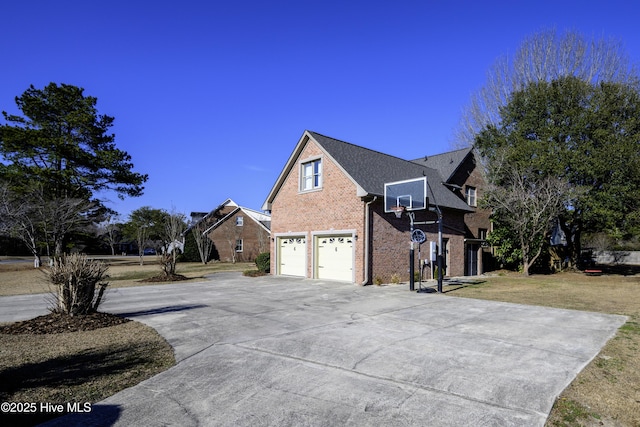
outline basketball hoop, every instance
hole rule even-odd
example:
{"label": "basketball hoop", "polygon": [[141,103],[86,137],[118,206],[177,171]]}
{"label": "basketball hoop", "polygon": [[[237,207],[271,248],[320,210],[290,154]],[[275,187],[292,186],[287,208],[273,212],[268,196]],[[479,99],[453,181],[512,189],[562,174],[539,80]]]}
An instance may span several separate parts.
{"label": "basketball hoop", "polygon": [[396,218],[401,218],[401,217],[403,213],[406,209],[405,206],[393,206],[392,208],[391,206],[391,211],[395,214]]}

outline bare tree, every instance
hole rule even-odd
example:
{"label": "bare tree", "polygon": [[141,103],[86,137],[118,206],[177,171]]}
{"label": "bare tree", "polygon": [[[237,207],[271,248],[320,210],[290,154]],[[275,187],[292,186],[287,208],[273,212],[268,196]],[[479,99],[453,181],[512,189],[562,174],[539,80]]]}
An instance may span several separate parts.
{"label": "bare tree", "polygon": [[5,182],[0,185],[0,230],[20,239],[26,246],[34,257],[34,267],[39,269],[41,261],[38,249],[38,244],[43,238],[42,232],[39,228],[34,215],[35,209],[33,203],[26,199],[19,197],[11,191]]}
{"label": "bare tree", "polygon": [[236,225],[236,222],[229,219],[220,225],[220,228],[224,237],[231,255],[231,259],[232,263],[236,263],[237,259],[237,250],[238,242],[241,238],[242,232],[243,227]]}
{"label": "bare tree", "polygon": [[44,197],[43,190],[34,191],[36,211],[36,220],[40,223],[46,237],[47,255],[51,256],[50,245],[53,245],[55,256],[61,256],[64,252],[63,247],[64,239],[70,232],[88,224],[86,214],[95,208],[96,204],[88,201],[84,199],[63,197],[54,199],[49,199]]}
{"label": "bare tree", "polygon": [[10,232],[12,224],[9,215],[11,215],[13,208],[12,209],[11,193],[6,183],[2,182],[0,185],[0,233],[4,234]]}
{"label": "bare tree", "polygon": [[213,246],[213,242],[208,236],[205,232],[207,227],[204,220],[196,223],[191,227],[191,231],[198,250],[201,261],[203,264],[207,264],[212,251]]}
{"label": "bare tree", "polygon": [[463,109],[462,116],[454,137],[456,146],[471,146],[480,130],[489,125],[497,125],[500,120],[499,108],[506,105],[512,93],[523,89],[531,83],[556,80],[562,77],[573,76],[590,83],[609,82],[620,82],[639,88],[637,68],[631,64],[620,41],[600,39],[586,40],[580,33],[569,31],[559,34],[554,30],[547,30],[532,35],[524,40],[514,55],[500,57],[488,72],[486,82],[483,87],[473,94],[468,105]]}
{"label": "bare tree", "polygon": [[261,227],[257,227],[258,252],[261,253],[270,251],[269,250],[269,234]]}
{"label": "bare tree", "polygon": [[3,185],[0,191],[2,195],[2,201],[0,209],[3,217],[4,226],[10,229],[12,235],[19,237],[29,249],[34,257],[34,265],[39,268],[40,262],[38,247],[42,243],[46,244],[47,255],[51,255],[51,245],[53,245],[55,254],[62,254],[64,239],[71,231],[75,230],[88,223],[85,214],[93,209],[95,205],[83,199],[69,198],[64,197],[56,199],[45,198],[43,187],[37,186],[28,194],[18,195],[10,190],[7,185]]}
{"label": "bare tree", "polygon": [[529,170],[521,170],[514,164],[509,165],[502,163],[496,167],[503,169],[490,175],[494,177],[499,176],[499,180],[495,179],[488,185],[483,200],[485,206],[492,208],[494,213],[494,218],[513,232],[522,252],[523,275],[529,275],[529,270],[541,253],[544,246],[545,239],[549,236],[554,222],[557,218],[570,204],[575,195],[576,190],[563,180],[548,176],[542,177]]}
{"label": "bare tree", "polygon": [[164,233],[163,238],[164,242],[163,247],[164,250],[162,256],[161,263],[164,275],[167,276],[173,276],[176,271],[176,265],[179,246],[184,243],[180,241],[183,236],[183,233],[185,229],[185,214],[177,213],[174,208],[172,211],[166,215],[164,223]]}
{"label": "bare tree", "polygon": [[119,240],[118,225],[117,221],[119,216],[116,214],[108,214],[105,220],[98,225],[98,231],[99,235],[105,239],[111,250],[111,256],[115,255],[115,247]]}

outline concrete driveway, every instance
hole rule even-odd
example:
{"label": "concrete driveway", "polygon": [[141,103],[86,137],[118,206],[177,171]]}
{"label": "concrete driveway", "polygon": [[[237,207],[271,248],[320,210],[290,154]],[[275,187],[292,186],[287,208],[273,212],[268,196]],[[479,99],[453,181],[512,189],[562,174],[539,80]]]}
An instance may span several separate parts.
{"label": "concrete driveway", "polygon": [[[174,347],[178,365],[140,384],[93,405],[91,413],[75,414],[53,421],[47,425],[145,426],[154,425],[196,426],[401,426],[543,426],[555,398],[597,354],[626,319],[620,316],[521,305],[408,292],[408,285],[360,287],[348,284],[277,277],[246,278],[236,273],[221,273],[202,283],[111,289],[102,310],[119,313],[154,327]],[[35,316],[47,306],[41,296],[0,297],[0,322]]]}

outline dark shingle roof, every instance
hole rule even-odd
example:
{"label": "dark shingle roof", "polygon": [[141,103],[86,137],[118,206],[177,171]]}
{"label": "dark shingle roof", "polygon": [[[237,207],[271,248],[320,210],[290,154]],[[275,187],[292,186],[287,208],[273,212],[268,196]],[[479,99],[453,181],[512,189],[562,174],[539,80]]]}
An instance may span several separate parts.
{"label": "dark shingle roof", "polygon": [[471,211],[467,204],[442,184],[444,180],[439,171],[433,168],[349,143],[309,131],[308,132],[327,153],[338,163],[365,192],[371,195],[383,196],[385,183],[398,181],[426,176],[429,187],[429,198],[431,204],[437,203],[443,207],[467,211]]}
{"label": "dark shingle roof", "polygon": [[444,181],[448,181],[453,176],[457,169],[472,150],[472,148],[461,149],[417,159],[411,162],[424,166],[436,169],[444,179]]}

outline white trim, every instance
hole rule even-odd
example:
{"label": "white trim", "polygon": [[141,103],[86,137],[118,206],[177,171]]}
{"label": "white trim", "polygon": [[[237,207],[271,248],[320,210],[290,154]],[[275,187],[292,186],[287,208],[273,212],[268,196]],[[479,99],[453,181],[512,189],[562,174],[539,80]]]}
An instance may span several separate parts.
{"label": "white trim", "polygon": [[[394,211],[390,209],[387,209],[388,187],[394,185],[403,184],[413,182],[423,181],[424,190],[424,200],[421,201],[425,206],[421,208],[420,207],[416,208],[413,207],[413,201],[410,202],[412,205],[406,208],[407,211],[422,210],[428,209],[428,189],[427,176],[422,176],[424,177],[415,178],[392,182],[384,183],[384,189],[383,200],[385,213],[390,213]],[[398,196],[398,198],[403,197],[407,197],[411,200],[411,195],[402,196]]]}
{"label": "white trim", "polygon": [[237,208],[230,212],[203,232],[207,234],[216,229],[236,213],[239,211],[244,213],[250,218],[255,221],[258,225],[270,234],[271,234],[270,229],[260,222],[263,221],[270,221],[271,219],[270,215],[265,214],[243,207],[237,206]]}
{"label": "white trim", "polygon": [[[298,182],[298,193],[305,193],[317,191],[322,190],[324,182],[324,157],[321,155],[317,156],[313,156],[307,159],[301,160],[299,161],[298,174],[299,177]],[[307,189],[304,187],[307,177],[304,170],[306,165],[311,165],[314,170],[315,162],[319,162],[319,171],[318,176],[319,185],[315,186],[314,183],[316,174],[313,169],[310,178],[312,181],[311,187]]]}
{"label": "white trim", "polygon": [[[283,168],[274,185],[271,189],[262,207],[262,211],[271,211],[271,205],[286,180],[291,173],[292,169],[298,162],[300,155],[311,139],[322,152],[322,156],[327,158],[353,183],[356,188],[356,196],[363,197],[368,194],[349,173],[345,170],[341,164],[334,159],[316,139],[312,137],[308,130],[304,130],[303,134]],[[322,169],[326,171],[326,162]],[[298,189],[300,187],[298,182]]]}
{"label": "white trim", "polygon": [[357,230],[353,229],[348,229],[344,230],[331,230],[313,231],[311,232],[312,250],[311,256],[312,264],[312,276],[314,279],[318,279],[318,253],[317,242],[319,238],[332,236],[339,237],[349,237],[353,240],[352,249],[352,272],[351,283],[355,282],[356,265],[355,267],[356,258]]}
{"label": "white trim", "polygon": [[240,207],[236,207],[236,208],[226,215],[203,232],[203,234],[207,234],[209,233],[218,227],[232,216],[241,209]]}
{"label": "white trim", "polygon": [[281,270],[280,265],[281,259],[280,248],[280,244],[279,240],[283,238],[304,238],[305,240],[304,272],[304,276],[295,276],[300,277],[308,278],[308,252],[307,247],[309,241],[309,237],[307,232],[286,232],[284,233],[277,233],[273,235],[273,239],[275,256],[274,264],[275,268],[274,275],[282,275],[280,271]]}

